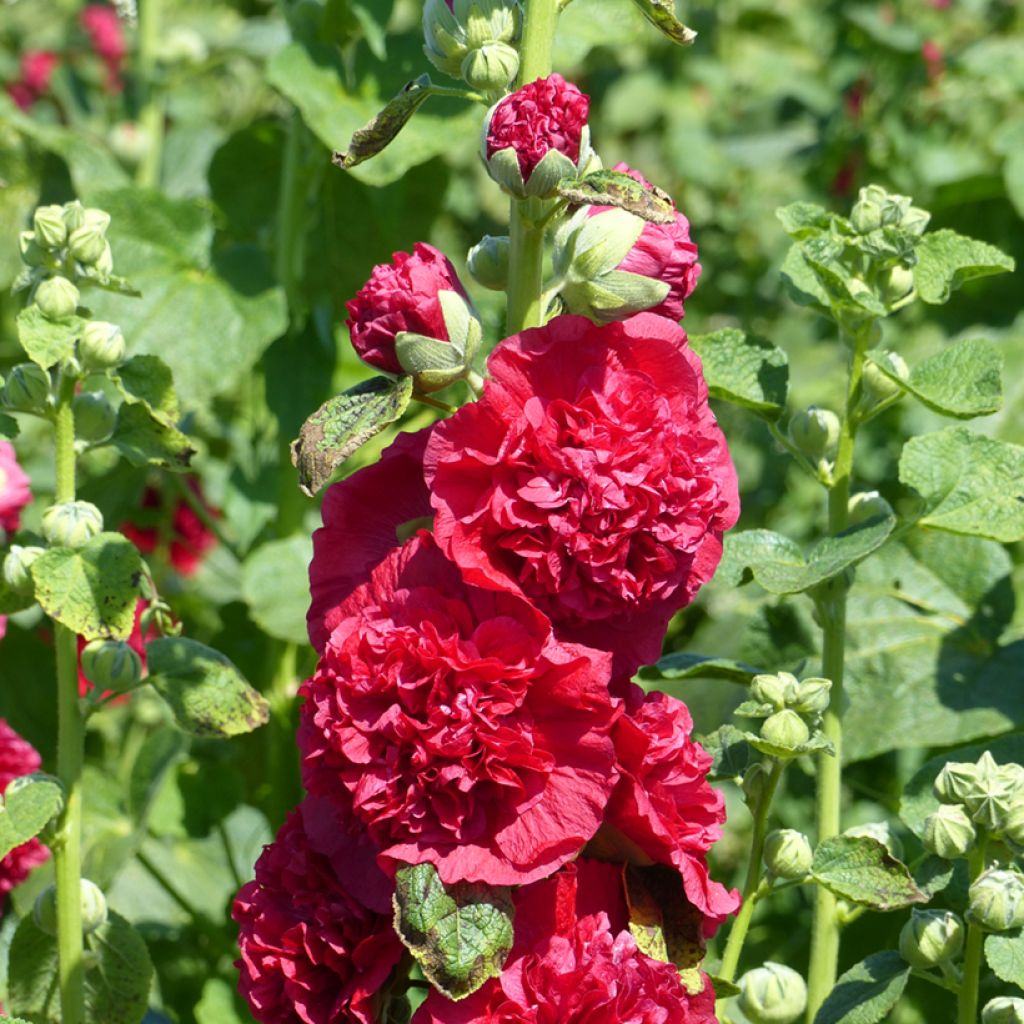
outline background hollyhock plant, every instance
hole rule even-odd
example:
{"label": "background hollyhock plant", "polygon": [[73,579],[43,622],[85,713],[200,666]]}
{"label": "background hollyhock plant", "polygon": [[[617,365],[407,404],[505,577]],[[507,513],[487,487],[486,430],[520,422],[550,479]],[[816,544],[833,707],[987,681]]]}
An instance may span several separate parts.
{"label": "background hollyhock plant", "polygon": [[551,198],[559,181],[580,171],[589,163],[592,156],[587,118],[590,99],[556,73],[547,77],[527,84],[495,105],[484,122],[482,138],[482,155],[492,177],[503,189],[518,197]]}
{"label": "background hollyhock plant", "polygon": [[[41,766],[41,757],[34,747],[19,735],[4,719],[0,719],[0,794],[16,778],[38,772]],[[13,888],[25,880],[31,870],[48,859],[49,852],[38,839],[34,838],[12,850],[0,860],[0,899]]]}
{"label": "background hollyhock plant", "polygon": [[475,585],[515,590],[531,598],[569,637],[615,653],[617,668],[627,672],[658,657],[667,621],[711,578],[722,554],[722,534],[739,515],[736,477],[725,442],[709,407],[699,359],[687,346],[683,330],[661,317],[643,313],[624,323],[599,327],[582,317],[559,317],[545,326],[502,341],[489,360],[491,378],[481,400],[437,425],[426,450],[425,462],[439,544]]}
{"label": "background hollyhock plant", "polygon": [[[391,925],[386,881],[372,862],[357,856],[358,871],[346,853],[353,840],[332,809],[315,805],[294,810],[256,864],[255,879],[241,888],[231,912],[239,927],[241,993],[259,1024],[330,1024],[347,1021],[376,1024],[375,996],[404,951]],[[330,856],[315,849],[305,823],[307,817],[336,824]]]}
{"label": "background hollyhock plant", "polygon": [[303,688],[301,739],[305,783],[311,792],[328,796],[340,785],[351,794],[353,809],[390,861],[435,864],[443,882],[478,881],[499,885],[524,883],[544,877],[576,854],[597,829],[615,778],[611,729],[617,710],[606,689],[610,660],[599,652],[553,639],[547,619],[518,596],[469,587],[424,532],[387,557],[342,604],[316,674]]}
{"label": "background hollyhock plant", "polygon": [[13,101],[23,110],[27,110],[49,90],[50,80],[60,61],[59,55],[51,51],[28,51],[22,57],[20,63],[20,75],[17,80],[8,84],[6,88]]}
{"label": "background hollyhock plant", "polygon": [[[204,558],[217,543],[217,536],[204,522],[187,499],[152,486],[144,491],[140,504],[141,510],[138,520],[123,523],[119,529],[145,554],[152,554],[166,545],[166,553],[172,567],[183,576],[190,576],[198,570]],[[219,517],[219,511],[207,502],[198,478],[189,477],[185,484],[211,517]]]}
{"label": "background hollyhock plant", "polygon": [[621,867],[582,859],[550,879],[522,888],[516,895],[515,944],[502,973],[461,1002],[454,1002],[433,991],[413,1019],[413,1024],[519,1024],[715,1024],[714,990],[705,975],[701,993],[692,996],[684,985],[677,966],[643,955],[627,928],[628,916],[622,889]]}

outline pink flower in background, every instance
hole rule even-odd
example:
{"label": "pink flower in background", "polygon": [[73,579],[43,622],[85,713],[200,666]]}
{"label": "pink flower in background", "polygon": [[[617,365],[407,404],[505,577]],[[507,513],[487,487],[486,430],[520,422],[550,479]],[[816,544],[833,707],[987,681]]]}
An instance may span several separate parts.
{"label": "pink flower in background", "polygon": [[82,27],[89,37],[93,50],[105,65],[107,70],[107,88],[112,92],[120,92],[123,87],[120,76],[121,65],[127,52],[122,25],[115,9],[104,4],[90,4],[83,9],[79,18]]}
{"label": "pink flower in background", "polygon": [[457,1003],[433,990],[413,1019],[413,1024],[715,1024],[714,991],[709,979],[702,974],[703,991],[696,995],[688,994],[676,965],[645,956],[628,930],[620,866],[580,859],[551,878],[520,889],[515,895],[515,943],[501,975]]}
{"label": "pink flower in background", "polygon": [[[14,779],[39,771],[41,764],[40,756],[33,746],[21,737],[4,719],[0,719],[0,794]],[[12,850],[0,861],[0,898],[25,880],[31,870],[48,859],[49,852],[38,839],[34,838]]]}
{"label": "pink flower in background", "polygon": [[[166,541],[168,557],[173,568],[183,576],[191,576],[198,570],[208,552],[217,544],[216,534],[206,526],[186,499],[178,497],[172,499],[155,487],[146,487],[140,504],[141,512],[136,521],[124,522],[119,529],[145,554],[151,554],[159,549],[162,541]],[[184,482],[213,518],[219,518],[220,512],[206,501],[199,480],[193,477]]]}
{"label": "pink flower in background", "polygon": [[9,533],[13,533],[20,527],[21,510],[31,501],[30,480],[18,463],[15,448],[6,440],[0,442],[0,528]]}
{"label": "pink flower in background", "polygon": [[[376,1013],[374,998],[404,951],[393,929],[387,880],[373,862],[359,856],[355,862],[347,856],[348,846],[356,841],[329,808],[315,806],[307,816],[305,805],[291,813],[272,844],[266,846],[255,867],[255,879],[244,886],[236,898],[231,912],[240,929],[240,991],[260,1024],[374,1024]],[[331,854],[318,852],[308,830],[307,821],[334,825]]]}
{"label": "pink flower in background", "polygon": [[664,317],[643,313],[623,322],[597,326],[583,317],[565,316],[502,341],[489,358],[491,377],[481,398],[435,426],[424,457],[438,543],[474,585],[518,591],[534,602],[567,638],[615,653],[616,676],[658,659],[667,622],[712,577],[722,555],[722,533],[736,522],[739,511],[737,480],[725,441],[712,414],[698,357],[687,347],[685,332]]}
{"label": "pink flower in background", "polygon": [[28,109],[48,91],[53,73],[60,62],[60,57],[52,51],[28,51],[22,57],[20,63],[20,76],[18,80],[7,85],[7,91],[17,106],[22,109]]}
{"label": "pink flower in background", "polygon": [[329,797],[342,786],[351,796],[353,809],[389,861],[435,864],[444,883],[466,880],[497,884],[522,884],[546,876],[577,853],[596,832],[616,779],[610,731],[619,709],[608,693],[609,656],[587,648],[554,640],[548,620],[519,596],[467,586],[424,530],[374,569],[368,581],[345,598],[315,676],[304,685],[300,740],[305,784],[311,792]]}

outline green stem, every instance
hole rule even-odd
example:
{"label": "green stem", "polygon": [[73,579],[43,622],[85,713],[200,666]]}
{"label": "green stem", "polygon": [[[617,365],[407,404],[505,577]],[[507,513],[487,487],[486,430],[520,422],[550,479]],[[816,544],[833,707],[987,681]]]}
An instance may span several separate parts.
{"label": "green stem", "polygon": [[520,54],[520,69],[517,83],[519,87],[550,74],[552,67],[552,52],[558,13],[558,0],[526,0],[524,21]]}
{"label": "green stem", "polygon": [[[981,967],[982,963],[984,931],[968,917],[962,978],[958,996],[957,1024],[977,1024]],[[974,882],[985,868],[985,844],[983,840],[970,855],[968,863],[970,883]]]}
{"label": "green stem", "polygon": [[[55,622],[58,722],[57,771],[65,790],[65,806],[53,846],[56,887],[60,998],[63,1024],[83,1024],[85,1018],[84,989],[83,938],[81,911],[81,781],[84,756],[85,725],[78,694],[77,639],[75,632]],[[76,491],[75,474],[74,425],[72,406],[74,381],[63,381],[55,417],[56,486],[55,501],[59,504],[75,500]]]}
{"label": "green stem", "polygon": [[[817,820],[818,843],[838,834],[841,829],[842,747],[842,714],[843,710],[848,579],[842,574],[824,584],[816,600],[823,631],[822,675],[832,681],[829,707],[823,717],[822,730],[834,748],[834,754],[820,754],[818,759]],[[855,411],[860,395],[867,340],[867,332],[854,339],[845,410],[828,498],[828,525],[830,534],[837,534],[848,526],[848,508],[857,426]],[[840,932],[836,897],[822,886],[817,889],[808,980],[807,1022],[812,1022],[821,1004],[834,987],[838,971]]]}
{"label": "green stem", "polygon": [[[756,904],[762,877],[764,848],[770,807],[784,768],[784,762],[775,760],[768,775],[765,786],[755,809],[751,849],[746,878],[743,890],[743,902],[730,931],[718,976],[727,981],[732,981],[735,977],[741,954]],[[725,1000],[719,1000],[719,1009]]]}
{"label": "green stem", "polygon": [[136,182],[140,187],[155,188],[159,186],[164,136],[164,97],[156,82],[157,52],[160,44],[162,0],[139,0],[139,19],[137,69],[142,91],[143,101],[138,120],[143,139],[149,144],[136,170]]}

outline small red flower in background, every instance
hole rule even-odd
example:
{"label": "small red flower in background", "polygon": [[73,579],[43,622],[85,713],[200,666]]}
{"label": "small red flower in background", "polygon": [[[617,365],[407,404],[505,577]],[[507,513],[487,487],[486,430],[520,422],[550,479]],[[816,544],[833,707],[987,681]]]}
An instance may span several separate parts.
{"label": "small red flower in background", "polygon": [[[21,737],[4,719],[0,719],[0,794],[16,778],[39,771],[41,764],[40,756],[33,746]],[[0,862],[0,898],[22,882],[33,868],[49,859],[49,852],[38,839],[34,838],[9,852]]]}
{"label": "small red flower in background", "polygon": [[[266,846],[255,867],[255,879],[244,886],[236,898],[231,912],[240,929],[240,991],[260,1024],[339,1024],[346,1021],[373,1024],[376,1019],[374,997],[405,950],[391,925],[390,884],[330,804],[310,797],[302,806],[291,813],[272,844]],[[329,837],[330,847],[326,851],[319,841]]]}
{"label": "small red flower in background", "polygon": [[524,86],[498,103],[491,116],[486,139],[486,155],[489,160],[498,151],[510,148],[515,151],[523,179],[527,180],[545,155],[554,148],[575,163],[580,159],[582,137],[589,110],[589,98],[574,85],[555,73]]}
{"label": "small red flower in background", "polygon": [[[152,510],[153,514],[147,515],[144,522],[125,522],[119,529],[145,554],[153,554],[161,545],[165,527],[169,559],[174,569],[184,576],[190,576],[197,571],[204,557],[217,542],[216,536],[203,522],[185,498],[177,498],[171,506],[165,493],[154,487],[148,487],[142,496],[141,509]],[[220,512],[206,502],[198,478],[189,478],[185,483],[212,516],[218,517]]]}
{"label": "small red flower in background", "polygon": [[49,51],[28,51],[22,57],[20,63],[20,76],[18,80],[7,85],[7,91],[17,106],[23,110],[29,108],[48,91],[53,73],[60,62],[60,58],[56,53]]}
{"label": "small red flower in background", "polygon": [[412,254],[395,252],[391,263],[381,264],[375,267],[368,282],[347,305],[349,316],[348,325],[353,346],[365,362],[388,373],[404,374],[395,352],[395,336],[400,332],[415,333],[443,341],[450,341],[438,295],[439,290],[451,290],[466,298],[466,292],[449,260],[437,249],[427,243],[415,243]]}
{"label": "small red flower in background", "polygon": [[123,85],[120,76],[121,65],[127,52],[122,25],[115,9],[103,4],[90,4],[83,9],[79,18],[80,24],[87,34],[94,52],[106,66],[107,74],[107,89],[112,92],[121,92]]}
{"label": "small red flower in background", "polygon": [[616,778],[610,730],[618,711],[608,692],[609,656],[585,647],[554,641],[548,620],[519,596],[469,587],[424,531],[387,557],[344,602],[315,676],[304,685],[299,739],[305,784],[311,792],[329,796],[343,786],[351,796],[353,809],[389,861],[435,864],[444,883],[466,880],[519,885],[546,876],[575,855],[596,832]]}
{"label": "small red flower in background", "polygon": [[469,997],[456,1003],[434,990],[413,1018],[413,1024],[676,1024],[716,1024],[713,987],[705,975],[701,993],[689,995],[675,965],[643,955],[628,929],[620,866],[580,859],[552,878],[520,889],[515,895],[515,943],[500,977],[489,981]]}
{"label": "small red flower in background", "polygon": [[435,425],[424,459],[438,543],[474,585],[520,592],[534,602],[567,638],[613,652],[617,676],[658,658],[667,621],[711,578],[722,555],[722,533],[736,522],[739,511],[737,480],[727,447],[712,413],[698,357],[687,347],[685,332],[665,318],[644,312],[624,322],[598,326],[583,317],[565,316],[502,341],[489,358],[490,377],[481,399]]}
{"label": "small red flower in background", "polygon": [[945,68],[944,54],[941,46],[933,40],[926,40],[921,46],[921,55],[925,62],[928,81],[934,81],[943,75]]}

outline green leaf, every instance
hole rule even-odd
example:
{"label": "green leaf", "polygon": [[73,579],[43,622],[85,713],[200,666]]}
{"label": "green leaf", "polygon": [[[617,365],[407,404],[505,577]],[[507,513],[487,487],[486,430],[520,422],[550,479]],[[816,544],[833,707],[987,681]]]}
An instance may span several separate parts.
{"label": "green leaf", "polygon": [[915,882],[922,891],[931,898],[946,889],[952,880],[955,868],[953,863],[935,855],[929,855],[919,864],[914,873]]}
{"label": "green leaf", "polygon": [[665,36],[678,45],[691,45],[697,37],[697,32],[689,28],[680,22],[676,16],[672,0],[633,0],[636,5],[647,20],[662,32]]}
{"label": "green leaf", "polygon": [[905,865],[890,855],[884,844],[873,838],[838,835],[822,841],[815,850],[811,871],[812,877],[836,895],[856,903],[881,911],[901,909],[928,901],[928,897],[918,888]]}
{"label": "green leaf", "polygon": [[334,471],[365,442],[401,416],[411,400],[413,385],[412,377],[391,378],[380,376],[362,382],[341,395],[330,399],[305,422],[292,446],[292,461],[299,471],[301,489],[310,496],[315,495],[328,481]]}
{"label": "green leaf", "polygon": [[203,987],[200,1001],[195,1008],[196,1024],[245,1024],[246,1018],[241,1015],[237,1006],[235,993],[233,987],[223,980],[212,978],[206,981]]}
{"label": "green leaf", "polygon": [[708,777],[713,781],[737,778],[745,772],[750,761],[751,748],[745,733],[732,724],[728,723],[699,739],[704,750],[713,757],[713,761]]}
{"label": "green leaf", "polygon": [[187,740],[170,726],[150,732],[132,764],[131,777],[128,789],[127,810],[137,827],[144,827],[152,809],[169,774],[185,755],[188,748]]}
{"label": "green leaf", "polygon": [[968,339],[942,351],[915,366],[907,381],[895,374],[881,352],[868,353],[872,362],[891,380],[938,414],[962,419],[992,414],[1001,407],[1003,358],[1001,351],[992,343],[983,339]]}
{"label": "green leaf", "polygon": [[0,413],[0,436],[9,439],[14,439],[20,434],[20,427],[16,419],[9,415]]}
{"label": "green leaf", "polygon": [[332,160],[335,165],[347,170],[380,153],[394,140],[420,107],[432,94],[429,75],[425,74],[407,83],[399,93],[394,97],[363,127],[353,133],[348,150],[344,152],[334,152]]}
{"label": "green leaf", "polygon": [[792,245],[789,250],[780,269],[780,273],[791,297],[798,304],[812,307],[824,315],[830,315],[830,299],[810,264],[806,260],[799,245]]}
{"label": "green leaf", "polygon": [[903,992],[910,974],[910,967],[896,951],[887,951],[871,955],[843,974],[825,1000],[814,1019],[814,1024],[876,1024],[884,1019],[896,1004]]}
{"label": "green leaf", "polygon": [[34,304],[20,311],[16,323],[19,341],[29,358],[43,369],[47,369],[74,355],[76,342],[86,321],[79,316],[72,316],[60,321],[52,320],[45,316],[38,305]]}
{"label": "green leaf", "polygon": [[175,427],[153,416],[145,404],[124,402],[118,411],[117,423],[111,441],[131,464],[139,467],[150,465],[178,471],[188,470],[194,451],[189,438]]}
{"label": "green leaf", "polygon": [[149,681],[171,707],[178,725],[184,732],[203,737],[229,737],[251,732],[269,720],[269,705],[263,697],[249,685],[236,667],[225,655],[193,640],[180,637],[168,637],[150,641],[146,646]]}
{"label": "green leaf", "polygon": [[661,865],[646,867],[627,865],[624,871],[625,892],[629,914],[629,929],[641,951],[649,957],[674,964],[682,974],[689,990],[695,979],[686,977],[686,973],[702,964],[705,954],[702,914],[687,898],[679,872]]}
{"label": "green leaf", "polygon": [[837,215],[816,204],[800,201],[776,209],[775,214],[788,235],[796,241],[829,231]]}
{"label": "green leaf", "polygon": [[725,545],[725,553],[717,575],[718,580],[728,585],[739,585],[751,576],[761,586],[773,594],[789,594],[807,591],[859,562],[884,544],[895,527],[896,519],[890,516],[872,519],[817,543],[805,557],[796,543],[783,535],[767,530],[753,530],[727,535]]}
{"label": "green leaf", "polygon": [[558,194],[573,206],[591,205],[608,206],[618,208],[652,223],[670,224],[675,222],[676,208],[670,196],[656,186],[646,187],[624,172],[603,169],[588,174],[580,180],[569,178],[558,184]]}
{"label": "green leaf", "polygon": [[687,652],[678,652],[663,657],[655,665],[642,667],[638,673],[638,679],[648,682],[663,679],[675,680],[693,678],[714,678],[747,685],[761,670],[733,659],[711,657]]}
{"label": "green leaf", "polygon": [[171,370],[160,357],[152,355],[137,355],[121,364],[111,377],[127,402],[143,404],[154,419],[172,428],[181,416]]}
{"label": "green leaf", "polygon": [[[153,969],[145,943],[132,926],[116,912],[110,910],[107,922],[84,939],[85,945],[95,959],[95,964],[84,972],[86,1020],[108,1024],[138,1024],[146,1014]],[[26,1016],[36,1024],[59,1024],[61,1017],[57,967],[58,961],[56,939],[38,929],[30,916],[19,923],[10,950],[9,981],[9,1004],[12,1011]]]}
{"label": "green leaf", "polygon": [[463,999],[500,972],[513,942],[513,904],[509,887],[464,882],[445,887],[432,864],[401,867],[396,873],[395,929],[419,964],[425,976],[443,993],[453,999]]}
{"label": "green leaf", "polygon": [[925,501],[925,513],[919,521],[920,525],[954,533],[989,538],[1008,544],[1024,538],[1024,448],[976,434],[963,427],[951,427],[942,431],[914,437],[904,446],[899,465],[900,481],[917,491]]}
{"label": "green leaf", "polygon": [[81,549],[59,548],[50,549],[33,562],[31,567],[36,599],[50,617],[88,640],[100,638],[127,639],[134,625],[135,609],[139,594],[138,586],[143,566],[138,549],[122,534],[105,532],[99,534]]}
{"label": "green leaf", "polygon": [[1003,981],[1024,989],[1024,932],[1019,930],[1015,933],[1001,934],[992,934],[986,937],[984,948],[985,957],[991,970]]}
{"label": "green leaf", "polygon": [[308,641],[306,614],[309,603],[308,569],[312,556],[312,541],[308,535],[296,535],[289,538],[271,541],[260,546],[247,557],[242,568],[242,595],[256,624],[271,637],[303,645]]}
{"label": "green leaf", "polygon": [[917,262],[913,269],[914,281],[919,297],[928,304],[941,304],[947,302],[952,292],[971,279],[1014,270],[1015,261],[993,246],[958,234],[948,228],[924,234],[916,248]]}
{"label": "green leaf", "polygon": [[711,395],[745,407],[770,420],[777,420],[784,411],[787,399],[789,374],[788,359],[785,352],[763,339],[750,336],[739,330],[729,328],[691,337],[690,345],[700,357]]}
{"label": "green leaf", "polygon": [[[14,614],[31,607],[36,603],[34,595],[30,592],[26,595],[14,591],[0,573],[0,616]],[[0,551],[0,566],[7,552]]]}
{"label": "green leaf", "polygon": [[0,805],[0,858],[5,857],[10,851],[37,836],[56,815],[60,813],[64,805],[64,789],[58,780],[48,775],[39,773],[14,779],[7,787]]}

